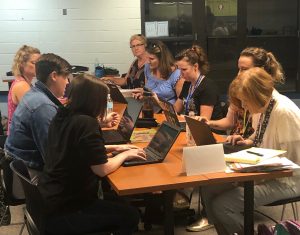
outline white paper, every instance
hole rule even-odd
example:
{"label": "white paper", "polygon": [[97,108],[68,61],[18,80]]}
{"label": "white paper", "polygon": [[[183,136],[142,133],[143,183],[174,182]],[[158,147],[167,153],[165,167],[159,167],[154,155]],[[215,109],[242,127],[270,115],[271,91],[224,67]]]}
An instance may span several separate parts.
{"label": "white paper", "polygon": [[158,21],[157,24],[157,35],[158,37],[165,36],[169,36],[168,27],[168,21]]}
{"label": "white paper", "polygon": [[220,172],[224,172],[226,168],[224,157],[224,152],[222,144],[211,144],[213,145],[208,145],[188,147],[183,147],[183,169],[185,173],[186,171],[187,176],[203,174],[203,173]]}
{"label": "white paper", "polygon": [[148,37],[157,37],[157,22],[155,21],[151,22],[145,22],[145,36]]}

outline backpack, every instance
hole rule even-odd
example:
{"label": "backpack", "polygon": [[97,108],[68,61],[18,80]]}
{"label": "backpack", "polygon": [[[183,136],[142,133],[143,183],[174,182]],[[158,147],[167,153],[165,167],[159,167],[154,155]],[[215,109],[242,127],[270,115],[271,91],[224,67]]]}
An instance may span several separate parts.
{"label": "backpack", "polygon": [[296,221],[291,220],[287,220],[276,224],[274,228],[274,226],[268,227],[267,225],[263,224],[259,224],[257,228],[258,234],[259,235],[300,235],[300,223]]}

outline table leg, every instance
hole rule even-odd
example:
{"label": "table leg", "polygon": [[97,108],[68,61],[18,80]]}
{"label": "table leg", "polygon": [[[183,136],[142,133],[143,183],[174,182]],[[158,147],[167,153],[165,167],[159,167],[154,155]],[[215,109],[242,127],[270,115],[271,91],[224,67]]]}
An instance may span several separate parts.
{"label": "table leg", "polygon": [[254,190],[254,182],[252,181],[246,181],[248,182],[244,182],[244,234],[247,235],[253,235],[254,233]]}
{"label": "table leg", "polygon": [[174,223],[173,204],[173,199],[175,194],[175,190],[169,190],[163,192],[164,204],[164,234],[167,235],[174,235]]}

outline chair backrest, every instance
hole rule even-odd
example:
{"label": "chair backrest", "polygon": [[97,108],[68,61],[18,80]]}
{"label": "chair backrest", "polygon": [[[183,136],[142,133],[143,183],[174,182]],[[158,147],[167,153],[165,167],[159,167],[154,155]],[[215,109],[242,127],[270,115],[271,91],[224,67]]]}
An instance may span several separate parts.
{"label": "chair backrest", "polygon": [[11,169],[19,178],[23,187],[24,193],[25,193],[26,207],[25,215],[27,219],[27,226],[28,230],[30,230],[29,234],[40,235],[44,234],[44,205],[42,197],[38,189],[37,185],[37,181],[33,182],[31,179],[27,168],[23,161],[19,160],[15,160],[11,162],[10,167]]}

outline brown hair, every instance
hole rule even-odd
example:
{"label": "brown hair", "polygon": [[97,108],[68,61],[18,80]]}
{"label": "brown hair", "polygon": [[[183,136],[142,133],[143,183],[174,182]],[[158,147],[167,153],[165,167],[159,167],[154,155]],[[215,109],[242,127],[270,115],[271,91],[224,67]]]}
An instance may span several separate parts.
{"label": "brown hair", "polygon": [[284,73],[281,65],[277,60],[274,55],[270,52],[268,52],[264,49],[262,48],[252,47],[248,47],[243,50],[240,54],[240,56],[242,56],[251,57],[253,61],[254,66],[263,68],[264,70],[272,76],[274,83],[284,83],[285,79]]}
{"label": "brown hair", "polygon": [[159,60],[159,64],[158,68],[161,74],[162,78],[167,79],[169,78],[169,76],[173,71],[172,72],[172,67],[176,65],[175,64],[174,58],[169,50],[166,45],[162,42],[158,40],[150,42],[146,49],[146,50],[149,54],[157,56]]}
{"label": "brown hair", "polygon": [[193,45],[191,48],[183,50],[175,56],[175,58],[177,61],[184,60],[193,65],[197,63],[198,63],[199,67],[199,69],[202,75],[206,75],[209,71],[209,64],[207,58],[207,57],[204,51],[201,47],[197,45]]}
{"label": "brown hair", "polygon": [[14,76],[23,76],[23,68],[24,64],[30,60],[31,55],[36,54],[40,54],[40,50],[31,46],[23,45],[17,52],[14,57],[12,69],[12,72]]}
{"label": "brown hair", "polygon": [[101,81],[94,76],[87,74],[80,74],[73,79],[70,85],[71,89],[67,106],[71,111],[83,113],[92,117],[96,117],[100,116],[100,119],[104,117],[106,113],[107,101],[107,96],[109,92],[109,88]]}
{"label": "brown hair", "polygon": [[37,63],[36,64],[36,74],[37,80],[41,81],[41,82],[45,83],[48,81],[49,77],[50,74],[55,71],[56,72],[60,75],[67,75],[71,74],[71,65],[64,59],[59,56],[52,53],[48,53],[50,54],[42,54]]}
{"label": "brown hair", "polygon": [[147,39],[144,35],[140,34],[135,34],[131,36],[130,39],[130,45],[133,40],[137,40],[141,42],[146,48],[147,46]]}
{"label": "brown hair", "polygon": [[240,87],[240,83],[239,79],[235,78],[230,84],[228,90],[228,95],[229,103],[234,105],[235,106],[240,109],[242,108],[242,104],[240,99],[236,98],[238,97],[238,90]]}
{"label": "brown hair", "polygon": [[237,90],[236,93],[237,96],[241,95],[245,97],[251,101],[255,106],[260,107],[264,107],[272,95],[274,87],[274,83],[273,79],[270,74],[269,74],[263,69],[258,67],[254,67],[247,70],[239,74],[235,80],[237,84],[232,86]]}

